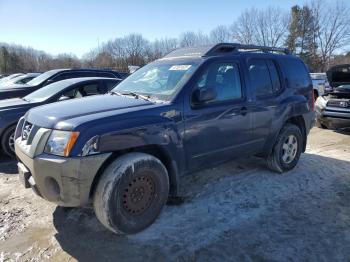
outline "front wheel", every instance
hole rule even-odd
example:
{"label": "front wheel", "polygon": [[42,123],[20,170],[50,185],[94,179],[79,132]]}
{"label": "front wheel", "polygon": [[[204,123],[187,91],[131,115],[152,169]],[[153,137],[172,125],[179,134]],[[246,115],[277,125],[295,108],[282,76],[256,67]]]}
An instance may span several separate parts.
{"label": "front wheel", "polygon": [[16,157],[15,156],[15,142],[14,135],[16,127],[17,126],[11,126],[6,130],[1,138],[1,146],[4,153],[8,156],[12,158]]}
{"label": "front wheel", "polygon": [[142,153],[129,153],[117,159],[108,166],[102,175],[94,193],[93,202],[95,213],[100,222],[106,227],[112,231],[119,234],[130,234],[139,232],[153,223],[160,213],[167,200],[169,192],[169,182],[167,170],[160,160],[150,155]]}
{"label": "front wheel", "polygon": [[303,143],[302,135],[301,131],[299,127],[293,124],[286,124],[282,129],[269,156],[266,158],[267,166],[272,170],[281,173],[292,169],[295,167],[300,157],[302,151]]}

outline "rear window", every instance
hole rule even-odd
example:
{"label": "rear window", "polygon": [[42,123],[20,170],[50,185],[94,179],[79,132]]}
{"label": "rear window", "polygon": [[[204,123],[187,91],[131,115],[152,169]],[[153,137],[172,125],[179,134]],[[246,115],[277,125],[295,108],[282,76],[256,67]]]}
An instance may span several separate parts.
{"label": "rear window", "polygon": [[262,96],[269,95],[273,94],[273,88],[272,83],[270,77],[268,66],[265,60],[261,59],[251,59],[249,62],[249,71],[251,82],[255,90],[256,94],[256,96]]}
{"label": "rear window", "polygon": [[303,88],[307,87],[311,84],[310,82],[309,73],[306,68],[304,64],[299,60],[295,59],[285,59],[283,60],[284,70],[285,72],[287,77],[289,86],[293,88]]}

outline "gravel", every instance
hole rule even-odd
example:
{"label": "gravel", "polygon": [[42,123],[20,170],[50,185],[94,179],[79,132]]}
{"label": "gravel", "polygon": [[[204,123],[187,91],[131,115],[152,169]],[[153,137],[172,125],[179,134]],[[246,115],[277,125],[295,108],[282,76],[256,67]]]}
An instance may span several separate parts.
{"label": "gravel", "polygon": [[350,132],[337,132],[315,128],[311,132],[306,153],[302,155],[299,163],[295,169],[282,175],[271,172],[266,169],[262,160],[254,157],[246,159],[240,159],[184,177],[182,187],[185,200],[183,204],[166,206],[161,215],[153,225],[140,233],[127,236],[118,236],[106,230],[96,219],[91,209],[77,209],[61,208],[43,200],[21,186],[17,178],[15,161],[2,160],[0,164],[0,261],[115,261],[350,261]]}

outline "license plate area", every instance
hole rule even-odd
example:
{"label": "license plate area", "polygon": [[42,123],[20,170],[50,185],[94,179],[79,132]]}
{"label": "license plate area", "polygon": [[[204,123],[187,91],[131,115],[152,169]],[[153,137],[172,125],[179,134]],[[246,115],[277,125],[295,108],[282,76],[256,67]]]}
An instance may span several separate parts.
{"label": "license plate area", "polygon": [[21,163],[20,162],[16,165],[18,166],[19,179],[21,183],[22,183],[25,188],[30,188],[31,186],[29,182],[30,177],[31,179],[31,174],[29,170]]}

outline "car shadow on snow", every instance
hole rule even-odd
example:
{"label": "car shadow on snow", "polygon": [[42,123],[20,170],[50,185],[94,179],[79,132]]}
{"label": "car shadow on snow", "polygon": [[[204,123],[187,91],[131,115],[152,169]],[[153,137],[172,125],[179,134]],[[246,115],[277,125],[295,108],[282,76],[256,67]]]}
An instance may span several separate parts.
{"label": "car shadow on snow", "polygon": [[0,155],[0,175],[1,173],[10,174],[16,174],[18,173],[17,164],[16,166],[17,161],[14,159],[13,159]]}
{"label": "car shadow on snow", "polygon": [[280,261],[291,260],[345,260],[350,257],[349,245],[350,225],[350,162],[311,154],[303,154],[297,167],[293,170],[282,175],[271,172],[266,169],[262,160],[255,158],[243,159],[221,165],[216,168],[205,170],[184,178],[184,195],[187,200],[180,206],[166,206],[160,216],[153,225],[138,234],[126,236],[118,236],[105,229],[95,217],[92,209],[70,209],[57,207],[53,214],[54,225],[57,231],[55,237],[64,251],[79,261],[151,261],[236,260],[276,260]]}
{"label": "car shadow on snow", "polygon": [[335,132],[346,135],[350,135],[350,128],[344,128],[340,129],[334,130]]}

